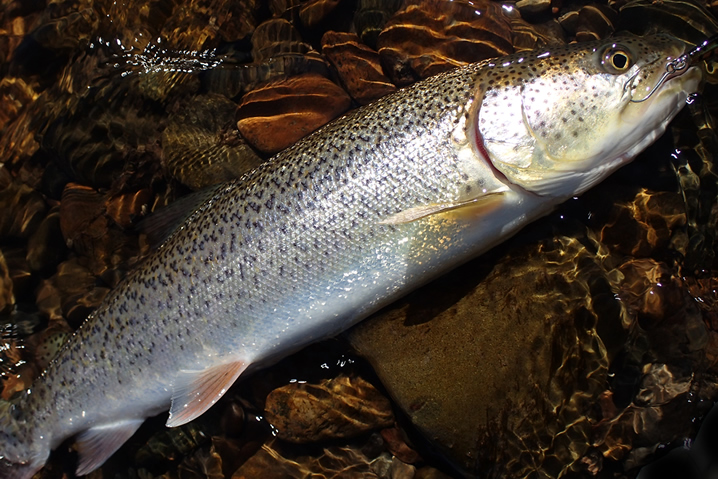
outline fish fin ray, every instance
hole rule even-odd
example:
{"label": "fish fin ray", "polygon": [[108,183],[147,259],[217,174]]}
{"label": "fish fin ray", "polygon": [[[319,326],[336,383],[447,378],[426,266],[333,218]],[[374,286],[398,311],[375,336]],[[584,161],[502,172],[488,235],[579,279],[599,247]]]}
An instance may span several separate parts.
{"label": "fish fin ray", "polygon": [[200,416],[219,400],[247,367],[248,363],[241,361],[234,361],[199,371],[190,371],[184,370],[179,372],[175,383],[169,417],[166,424],[169,427],[176,427],[191,421]]}
{"label": "fish fin ray", "polygon": [[460,201],[424,205],[407,209],[399,212],[379,222],[379,224],[394,225],[409,223],[430,216],[450,212],[456,212],[459,216],[463,213],[491,210],[498,206],[499,201],[505,192],[505,190],[487,192],[480,196]]}
{"label": "fish fin ray", "polygon": [[173,202],[166,206],[161,207],[136,224],[136,230],[146,235],[148,243],[152,249],[156,249],[164,243],[187,220],[198,210],[218,193],[218,186],[211,186],[191,193]]}
{"label": "fish fin ray", "polygon": [[76,474],[79,476],[85,475],[93,471],[99,467],[111,456],[130,438],[143,423],[145,419],[132,419],[109,424],[102,425],[93,427],[84,431],[77,436],[77,444],[79,455],[79,459]]}

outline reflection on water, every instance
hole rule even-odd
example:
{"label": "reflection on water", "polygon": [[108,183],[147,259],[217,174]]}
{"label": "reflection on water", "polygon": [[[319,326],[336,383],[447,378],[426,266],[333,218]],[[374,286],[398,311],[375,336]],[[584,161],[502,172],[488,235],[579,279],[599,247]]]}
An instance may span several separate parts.
{"label": "reflection on water", "polygon": [[[209,412],[189,425],[167,431],[162,417],[150,420],[94,477],[318,477],[436,478],[478,474],[483,477],[634,477],[639,467],[695,436],[702,419],[717,398],[718,339],[716,239],[718,179],[713,155],[718,149],[714,126],[715,90],[709,85],[705,94],[689,106],[655,146],[603,184],[526,229],[521,235],[374,316],[339,339],[319,344],[241,382]],[[28,387],[69,335],[150,249],[135,227],[146,214],[194,190],[241,175],[275,152],[343,112],[440,71],[491,56],[557,43],[606,37],[615,31],[669,32],[693,44],[717,32],[714,7],[693,0],[581,2],[450,0],[285,0],[257,1],[91,0],[7,1],[0,11],[0,166],[0,374],[3,399]],[[72,477],[74,458],[68,445],[60,447],[40,475],[46,478]]]}

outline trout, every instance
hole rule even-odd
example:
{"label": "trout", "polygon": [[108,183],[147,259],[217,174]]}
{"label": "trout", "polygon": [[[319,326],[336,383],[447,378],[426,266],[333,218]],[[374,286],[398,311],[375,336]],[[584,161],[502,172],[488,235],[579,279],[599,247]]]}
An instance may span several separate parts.
{"label": "trout", "polygon": [[0,403],[0,478],[27,479],[43,467],[53,447],[74,436],[79,454],[77,474],[82,476],[98,468],[133,434],[146,418],[170,409],[167,427],[188,423],[211,407],[243,373],[279,359],[310,343],[341,332],[402,295],[496,245],[565,200],[591,188],[655,141],[701,83],[701,70],[693,66],[666,77],[667,66],[685,52],[685,44],[668,36],[628,37],[550,48],[476,63],[434,76],[335,120],[237,180],[211,189],[167,240],[113,291],[67,342],[39,378],[14,400]]}

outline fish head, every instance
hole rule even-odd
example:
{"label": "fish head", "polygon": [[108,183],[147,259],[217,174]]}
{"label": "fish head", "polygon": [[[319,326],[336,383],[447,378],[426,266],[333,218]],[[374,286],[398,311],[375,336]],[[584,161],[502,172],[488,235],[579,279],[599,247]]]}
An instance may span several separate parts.
{"label": "fish head", "polygon": [[685,53],[686,44],[665,34],[644,37],[623,36],[603,41],[580,43],[524,54],[517,54],[487,65],[489,71],[481,80],[479,102],[475,124],[479,152],[512,184],[541,196],[568,197],[584,192],[634,157],[664,133],[668,124],[685,104],[688,96],[698,90],[702,76],[700,68],[690,67],[679,75],[666,79],[668,65]]}
{"label": "fish head", "polygon": [[50,448],[41,435],[37,441],[37,435],[33,432],[34,427],[32,418],[25,418],[16,404],[5,400],[0,400],[0,479],[29,479],[43,467],[49,455]]}

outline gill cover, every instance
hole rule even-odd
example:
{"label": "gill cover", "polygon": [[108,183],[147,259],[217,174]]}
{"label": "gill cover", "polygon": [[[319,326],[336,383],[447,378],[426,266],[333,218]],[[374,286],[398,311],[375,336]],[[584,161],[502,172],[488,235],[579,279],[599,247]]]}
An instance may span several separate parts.
{"label": "gill cover", "polygon": [[649,37],[626,36],[590,44],[571,45],[550,50],[526,58],[516,54],[500,65],[492,65],[477,118],[477,138],[492,163],[511,183],[543,196],[571,196],[585,191],[626,162],[662,134],[667,124],[683,105],[688,94],[697,87],[699,73],[695,69],[664,84],[645,101],[637,103],[630,100],[645,99],[664,74],[667,63],[681,55],[685,48],[683,43],[669,36],[658,35]]}

